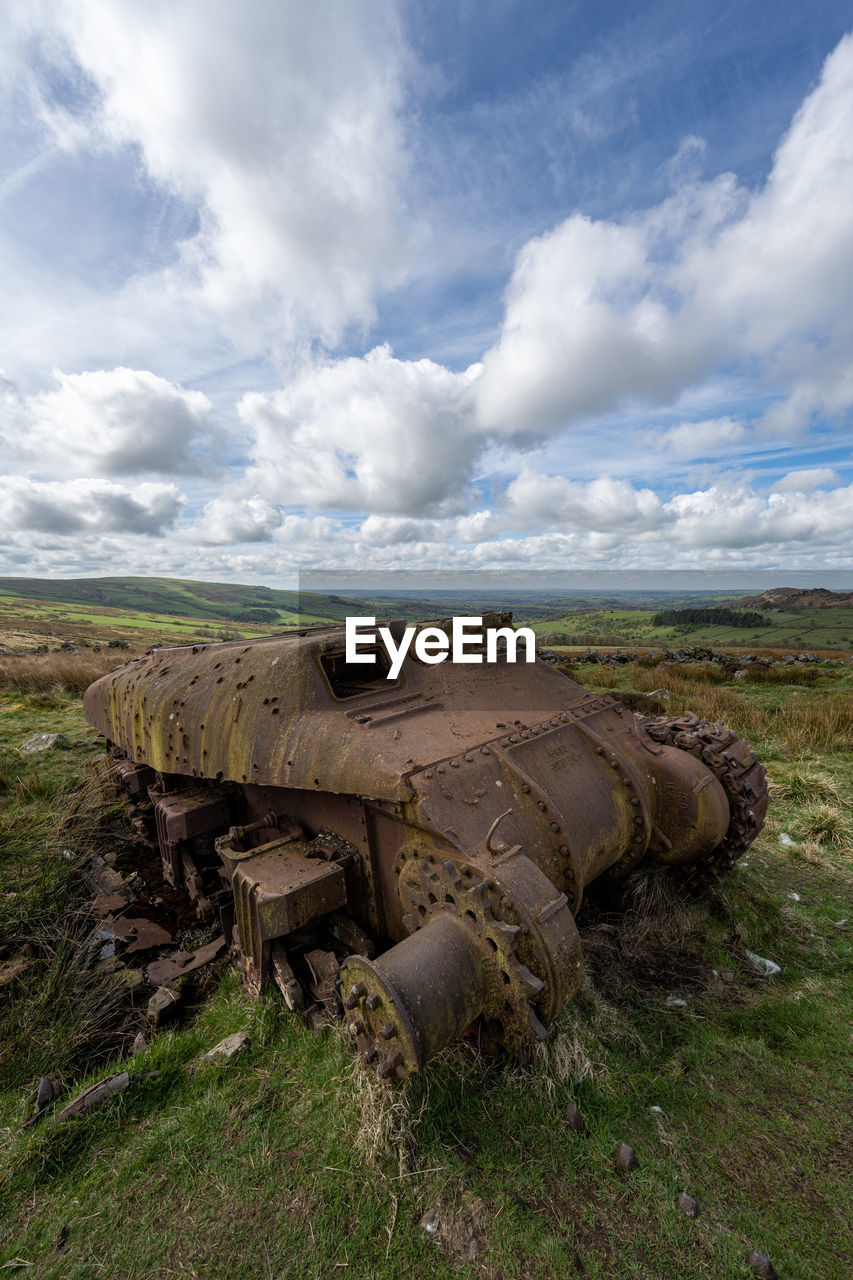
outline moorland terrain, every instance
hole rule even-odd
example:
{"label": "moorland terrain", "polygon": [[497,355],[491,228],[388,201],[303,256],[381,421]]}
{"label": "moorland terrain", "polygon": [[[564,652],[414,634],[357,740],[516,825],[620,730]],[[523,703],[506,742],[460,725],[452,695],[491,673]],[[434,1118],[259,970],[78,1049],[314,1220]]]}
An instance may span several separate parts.
{"label": "moorland terrain", "polygon": [[[611,600],[533,620],[540,631],[580,640],[558,650],[579,683],[622,694],[632,707],[719,718],[748,738],[768,769],[773,801],[765,830],[730,875],[697,892],[653,868],[590,891],[579,917],[586,962],[584,984],[537,1057],[523,1065],[486,1056],[460,1041],[395,1094],[355,1064],[340,1025],[317,1028],[287,1011],[275,990],[253,1004],[223,958],[188,985],[180,1021],[153,1027],[142,972],[132,954],[105,965],[91,949],[96,922],[86,872],[97,855],[148,898],[165,892],[138,845],[101,756],[103,745],[82,717],[81,692],[93,677],[127,659],[129,653],[159,642],[293,625],[296,601],[274,601],[281,621],[258,628],[234,615],[259,606],[243,596],[211,602],[209,583],[154,590],[98,601],[12,593],[0,589],[6,655],[0,659],[0,1263],[11,1275],[242,1278],[355,1276],[555,1280],[626,1275],[664,1280],[751,1276],[750,1249],[769,1256],[781,1280],[846,1280],[853,1266],[848,1188],[851,1144],[849,1030],[853,1008],[853,705],[853,628],[844,608],[791,610],[789,644],[780,641],[789,612],[746,634],[652,627],[648,614],[691,601],[660,601],[610,611]],[[26,1128],[40,1076],[58,1080],[60,1107],[88,1084],[126,1069],[131,1085],[83,1118],[54,1125],[51,1114]],[[817,662],[747,664],[738,680],[720,663],[668,660],[663,647],[712,644],[739,652],[816,653]],[[249,1032],[248,1048],[228,1063],[203,1062],[202,1053],[237,1030]],[[583,661],[606,634],[638,652],[627,662]],[[35,732],[64,733],[67,748],[28,755],[21,748]],[[637,1151],[639,1168],[620,1173],[615,1153],[623,1140]],[[676,1209],[681,1191],[697,1200],[695,1219]],[[183,921],[181,944],[197,945],[198,925]],[[775,977],[762,973],[756,956],[780,966]],[[131,1046],[141,1030],[148,1048],[135,1058]]]}

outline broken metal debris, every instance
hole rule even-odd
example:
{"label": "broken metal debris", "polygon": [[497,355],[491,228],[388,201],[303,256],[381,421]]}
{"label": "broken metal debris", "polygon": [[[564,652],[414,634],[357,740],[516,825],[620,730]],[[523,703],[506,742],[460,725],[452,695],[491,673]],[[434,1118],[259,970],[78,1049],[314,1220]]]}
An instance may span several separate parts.
{"label": "broken metal debris", "polygon": [[224,936],[220,936],[194,952],[177,951],[167,958],[153,962],[147,967],[146,976],[149,983],[152,987],[164,986],[175,979],[194,971],[211,962],[224,952],[226,944]]}
{"label": "broken metal debris", "polygon": [[[730,869],[762,828],[768,801],[764,772],[746,743],[724,727],[689,716],[636,715],[609,695],[586,690],[545,662],[510,664],[504,654],[472,671],[466,664],[427,665],[409,655],[392,681],[378,649],[372,669],[345,661],[345,628],[332,625],[249,641],[159,649],[94,683],[85,695],[86,718],[107,738],[134,829],[159,854],[167,883],[189,895],[201,920],[220,919],[224,936],[206,948],[152,961],[146,974],[154,988],[190,972],[231,947],[252,996],[274,981],[294,1009],[309,995],[327,1011],[345,1006],[352,1041],[363,1063],[389,1082],[404,1080],[459,1035],[474,1034],[481,1045],[527,1056],[581,984],[583,959],[575,919],[587,885],[600,876],[623,877],[646,859],[711,876]],[[100,861],[98,895],[131,892],[118,875]],[[482,629],[509,625],[512,615],[486,615]]]}
{"label": "broken metal debris", "polygon": [[128,942],[125,954],[149,950],[175,941],[172,934],[152,920],[143,917],[139,918],[123,917],[118,919],[109,914],[104,921],[101,929],[109,929],[115,938]]}

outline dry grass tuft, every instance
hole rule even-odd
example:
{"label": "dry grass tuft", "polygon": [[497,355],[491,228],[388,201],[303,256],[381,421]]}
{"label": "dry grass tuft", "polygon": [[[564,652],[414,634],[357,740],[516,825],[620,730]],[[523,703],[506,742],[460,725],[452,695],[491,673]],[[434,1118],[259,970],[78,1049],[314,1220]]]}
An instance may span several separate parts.
{"label": "dry grass tuft", "polygon": [[[357,1055],[353,1061],[347,1087],[350,1103],[347,1110],[355,1116],[354,1146],[370,1167],[377,1168],[393,1157],[398,1161],[400,1173],[408,1172],[414,1149],[414,1131],[427,1105],[429,1081],[425,1077],[426,1087],[410,1078],[401,1086],[393,1086],[380,1079],[374,1072],[364,1067]],[[421,1095],[416,1102],[416,1091]]]}
{"label": "dry grass tuft", "polygon": [[0,658],[0,690],[31,694],[83,693],[91,683],[126,663],[133,654],[120,650],[104,650],[100,652],[86,651],[73,653],[59,652]]}
{"label": "dry grass tuft", "polygon": [[769,786],[771,797],[774,801],[801,804],[813,801],[820,801],[830,804],[838,804],[842,801],[838,784],[834,776],[827,770],[801,760],[783,781],[770,781]]}
{"label": "dry grass tuft", "polygon": [[799,755],[809,752],[832,752],[853,750],[853,694],[842,692],[812,694],[790,700],[773,713],[772,732],[784,742],[790,751]]}
{"label": "dry grass tuft", "polygon": [[836,805],[816,801],[805,806],[798,819],[796,826],[797,833],[806,841],[838,851],[850,851],[853,847],[853,837],[850,820],[844,809]]}

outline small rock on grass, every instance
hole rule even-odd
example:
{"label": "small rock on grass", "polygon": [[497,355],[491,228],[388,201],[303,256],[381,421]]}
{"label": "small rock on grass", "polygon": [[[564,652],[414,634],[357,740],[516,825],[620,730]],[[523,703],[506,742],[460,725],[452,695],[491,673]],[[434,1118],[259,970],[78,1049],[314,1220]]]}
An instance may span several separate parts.
{"label": "small rock on grass", "polygon": [[204,1054],[202,1060],[206,1062],[226,1061],[236,1056],[247,1044],[249,1040],[249,1032],[244,1030],[233,1034],[225,1038],[210,1050]]}
{"label": "small rock on grass", "polygon": [[698,1206],[697,1201],[685,1192],[682,1192],[679,1196],[677,1203],[677,1209],[683,1213],[689,1218],[694,1219],[698,1216]]}
{"label": "small rock on grass", "polygon": [[616,1162],[617,1169],[621,1172],[626,1173],[636,1170],[639,1166],[639,1160],[633,1148],[625,1142],[621,1142],[617,1153]]}
{"label": "small rock on grass", "polygon": [[180,1005],[180,996],[169,987],[164,985],[157,988],[148,1001],[147,1010],[148,1016],[155,1025],[159,1025],[175,1015]]}
{"label": "small rock on grass", "polygon": [[769,1258],[759,1251],[755,1249],[751,1249],[747,1257],[747,1261],[755,1275],[763,1280],[777,1280],[777,1274],[773,1265]]}
{"label": "small rock on grass", "polygon": [[569,1103],[565,1110],[564,1117],[569,1126],[577,1133],[584,1133],[586,1128],[584,1118],[575,1103]]}
{"label": "small rock on grass", "polygon": [[23,753],[34,754],[53,749],[67,749],[71,745],[67,736],[61,733],[49,733],[45,732],[34,735],[24,743],[20,749]]}
{"label": "small rock on grass", "polygon": [[138,1032],[134,1040],[132,1047],[132,1056],[137,1057],[144,1053],[147,1049],[147,1042],[142,1032]]}
{"label": "small rock on grass", "polygon": [[60,1123],[78,1115],[84,1115],[103,1103],[107,1098],[116,1093],[122,1092],[128,1088],[130,1080],[128,1072],[122,1072],[111,1076],[86,1089],[62,1109],[56,1117],[56,1123]]}

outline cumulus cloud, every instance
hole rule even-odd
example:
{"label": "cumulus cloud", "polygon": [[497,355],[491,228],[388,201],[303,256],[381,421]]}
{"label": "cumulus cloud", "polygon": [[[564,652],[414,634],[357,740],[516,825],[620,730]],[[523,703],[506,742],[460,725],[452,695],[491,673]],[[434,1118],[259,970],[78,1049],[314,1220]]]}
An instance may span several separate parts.
{"label": "cumulus cloud", "polygon": [[786,493],[807,493],[817,489],[839,486],[842,480],[837,471],[829,467],[817,467],[815,468],[806,468],[790,472],[778,480],[772,487],[774,491]]}
{"label": "cumulus cloud", "polygon": [[745,486],[711,486],[706,490],[674,496],[664,507],[674,543],[691,548],[739,548],[776,547],[800,544],[835,544],[841,539],[847,539],[853,531],[853,486],[839,488],[829,492],[773,492],[765,498]]}
{"label": "cumulus cloud", "polygon": [[506,489],[504,506],[507,517],[516,526],[526,527],[563,525],[581,529],[599,531],[654,528],[662,522],[662,504],[656,494],[648,488],[634,489],[628,482],[604,477],[585,483],[572,481],[561,475],[543,475],[525,469]]}
{"label": "cumulus cloud", "polygon": [[552,231],[529,242],[520,253],[507,291],[505,316],[499,341],[486,355],[477,400],[482,423],[490,428],[523,437],[559,428],[580,417],[602,413],[632,402],[665,404],[724,363],[757,370],[768,385],[791,394],[788,427],[797,428],[823,403],[839,412],[851,390],[849,353],[853,344],[853,223],[847,214],[853,202],[853,36],[846,37],[826,61],[820,83],[804,102],[779,148],[765,186],[754,193],[739,188],[732,174],[705,183],[689,180],[659,206],[621,222],[597,221],[576,213]]}
{"label": "cumulus cloud", "polygon": [[0,527],[11,532],[23,530],[51,536],[120,532],[157,536],[173,525],[181,511],[184,500],[176,485],[170,484],[144,483],[131,488],[108,480],[79,479],[67,481],[38,482],[19,476],[1,476],[0,481]]}
{"label": "cumulus cloud", "polygon": [[210,464],[210,452],[217,439],[210,400],[201,392],[186,390],[150,372],[119,368],[73,374],[53,372],[59,389],[27,397],[19,404],[17,418],[22,437],[18,442],[38,471],[45,465],[77,474],[132,475],[144,473],[195,474]]}
{"label": "cumulus cloud", "polygon": [[396,359],[388,346],[381,346],[362,359],[353,358],[311,367],[285,388],[272,395],[248,394],[240,403],[240,417],[252,435],[252,465],[246,481],[267,499],[291,506],[304,505],[398,515],[449,514],[463,509],[473,463],[482,448],[482,438],[472,428],[474,369],[459,375],[429,360],[405,361]]}
{"label": "cumulus cloud", "polygon": [[[407,169],[401,122],[405,45],[392,0],[332,0],[320,6],[245,0],[238,7],[226,0],[154,0],[142,7],[129,0],[62,0],[29,8],[16,19],[29,35],[41,40],[41,57],[88,89],[76,118],[75,145],[80,145],[80,120],[88,126],[87,143],[113,149],[134,148],[149,179],[199,210],[198,231],[182,244],[180,268],[169,277],[172,288],[198,282],[205,300],[219,314],[248,318],[260,304],[273,312],[267,323],[292,329],[306,322],[315,333],[331,341],[348,321],[371,319],[375,287],[398,277],[402,258],[400,183]],[[40,117],[55,136],[69,132],[68,109],[53,96],[40,96]]]}
{"label": "cumulus cloud", "polygon": [[727,417],[723,417],[693,422],[684,422],[659,433],[651,439],[654,445],[664,449],[679,458],[687,459],[718,456],[726,453],[731,445],[741,443],[748,438],[748,431],[744,425]]}

